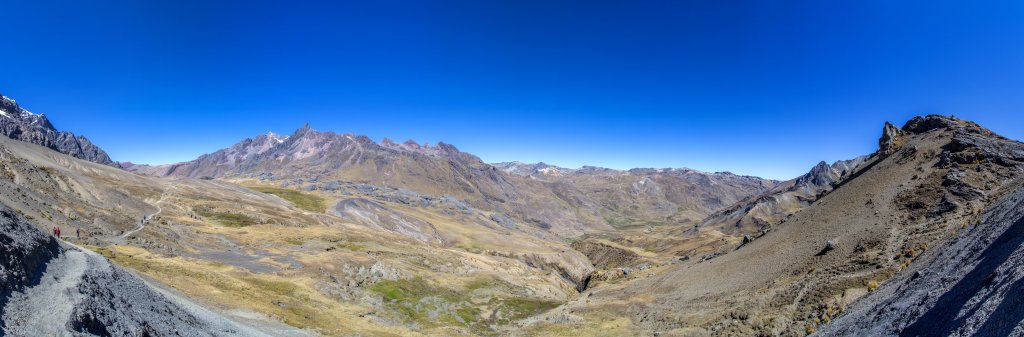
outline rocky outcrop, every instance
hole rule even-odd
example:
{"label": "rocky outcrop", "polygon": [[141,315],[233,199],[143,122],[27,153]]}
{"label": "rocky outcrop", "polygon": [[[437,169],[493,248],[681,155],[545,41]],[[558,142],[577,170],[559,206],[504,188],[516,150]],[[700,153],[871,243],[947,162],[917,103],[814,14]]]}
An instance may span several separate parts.
{"label": "rocky outcrop", "polygon": [[55,239],[40,232],[30,224],[17,217],[13,211],[5,206],[0,206],[0,312],[2,312],[11,294],[33,284],[38,283],[47,263],[60,254],[60,247]]}
{"label": "rocky outcrop", "polygon": [[1006,167],[1020,166],[1024,161],[1024,147],[1022,143],[1003,138],[986,135],[980,130],[973,128],[956,131],[951,142],[941,155],[939,165],[946,167],[984,163],[989,163]]}
{"label": "rocky outcrop", "polygon": [[115,167],[120,167],[118,163],[114,162],[104,151],[83,136],[77,136],[69,132],[57,131],[44,114],[34,114],[19,106],[13,99],[0,95],[0,133],[10,138],[46,147],[65,154],[78,158]]}
{"label": "rocky outcrop", "polygon": [[902,144],[900,138],[903,133],[898,127],[886,121],[883,130],[882,135],[879,140],[879,152],[884,156],[890,155],[899,149]]}
{"label": "rocky outcrop", "polygon": [[960,120],[950,116],[937,115],[920,116],[915,116],[903,126],[902,130],[911,133],[920,134],[939,129],[952,129],[959,125],[961,121]]}

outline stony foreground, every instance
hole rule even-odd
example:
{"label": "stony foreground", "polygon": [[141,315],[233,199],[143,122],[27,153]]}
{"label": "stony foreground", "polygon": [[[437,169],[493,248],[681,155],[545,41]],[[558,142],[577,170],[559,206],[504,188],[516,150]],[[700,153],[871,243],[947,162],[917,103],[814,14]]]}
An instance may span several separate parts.
{"label": "stony foreground", "polygon": [[[44,234],[5,206],[0,206],[0,249],[3,257],[0,261],[0,336],[76,336],[87,335],[112,336],[263,336],[269,328],[263,327],[256,329],[230,320],[170,293],[156,288],[126,270],[112,264],[102,256]],[[297,331],[271,330],[274,335],[297,334]]]}

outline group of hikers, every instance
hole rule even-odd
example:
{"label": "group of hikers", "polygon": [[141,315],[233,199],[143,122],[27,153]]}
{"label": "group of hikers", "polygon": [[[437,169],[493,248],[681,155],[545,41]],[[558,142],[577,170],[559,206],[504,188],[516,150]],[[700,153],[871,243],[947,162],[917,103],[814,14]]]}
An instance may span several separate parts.
{"label": "group of hikers", "polygon": [[[52,229],[53,234],[58,238],[62,237],[61,236],[61,230],[59,226],[54,226]],[[81,237],[81,233],[80,228],[76,228],[76,238],[80,239]]]}

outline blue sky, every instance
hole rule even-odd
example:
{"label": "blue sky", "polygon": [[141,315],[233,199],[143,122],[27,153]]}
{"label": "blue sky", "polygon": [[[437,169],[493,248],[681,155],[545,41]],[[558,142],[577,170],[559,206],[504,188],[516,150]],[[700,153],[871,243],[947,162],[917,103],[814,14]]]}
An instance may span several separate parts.
{"label": "blue sky", "polygon": [[872,1],[562,1],[113,1],[3,0],[0,5],[3,16],[0,91],[34,111],[47,113],[57,127],[88,136],[118,160],[151,163],[184,161],[266,131],[288,134],[308,121],[316,129],[433,143],[444,141],[491,162],[515,160],[575,167],[586,164],[610,167],[687,167],[784,179],[799,175],[821,160],[833,161],[873,152],[884,120],[901,123],[916,114],[943,113],[974,120],[1010,138],[1024,137],[1024,2]]}

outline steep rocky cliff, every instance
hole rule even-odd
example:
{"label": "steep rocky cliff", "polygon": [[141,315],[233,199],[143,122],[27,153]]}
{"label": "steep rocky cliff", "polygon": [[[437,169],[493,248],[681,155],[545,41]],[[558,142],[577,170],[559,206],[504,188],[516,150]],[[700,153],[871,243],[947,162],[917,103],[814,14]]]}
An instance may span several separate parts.
{"label": "steep rocky cliff", "polygon": [[101,149],[83,136],[77,136],[69,132],[56,130],[44,114],[37,114],[30,112],[19,105],[13,99],[0,95],[0,133],[10,138],[43,146],[74,157],[116,167],[121,167],[115,162]]}

